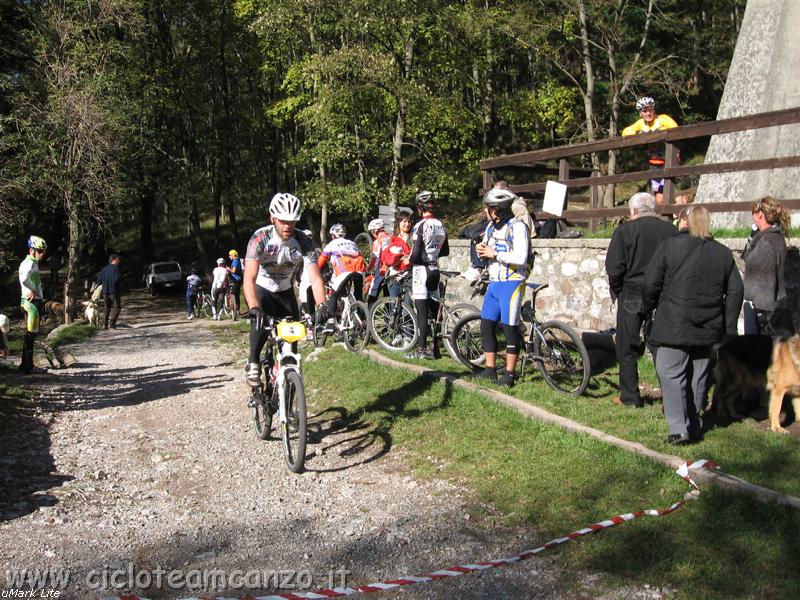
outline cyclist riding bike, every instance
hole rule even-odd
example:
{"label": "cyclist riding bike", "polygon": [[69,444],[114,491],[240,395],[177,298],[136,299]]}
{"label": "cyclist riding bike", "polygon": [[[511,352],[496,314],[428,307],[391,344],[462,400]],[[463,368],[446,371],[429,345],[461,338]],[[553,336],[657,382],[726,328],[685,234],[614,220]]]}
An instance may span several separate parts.
{"label": "cyclist riding bike", "polygon": [[38,334],[43,307],[43,291],[38,263],[43,259],[47,249],[45,240],[37,236],[31,235],[27,241],[28,254],[19,267],[19,280],[21,288],[21,307],[25,314],[26,330],[23,343],[22,358],[19,370],[27,375],[35,371],[33,361],[35,340]]}
{"label": "cyclist riding bike", "polygon": [[375,218],[368,225],[368,230],[373,240],[371,258],[366,271],[373,277],[369,292],[368,304],[371,306],[377,299],[380,289],[384,283],[385,269],[381,259],[381,255],[383,251],[389,244],[391,240],[391,235],[385,231],[385,223],[381,218]]}
{"label": "cyclist riding bike", "polygon": [[[655,115],[655,100],[651,97],[645,96],[637,100],[635,105],[642,118],[622,130],[621,135],[625,137],[641,133],[665,130],[678,127],[677,123],[669,116],[665,114]],[[648,145],[648,162],[650,170],[661,169],[665,166],[664,148],[663,143]],[[665,202],[663,194],[664,178],[651,179],[651,187],[658,206],[662,206]]]}
{"label": "cyclist riding bike", "polygon": [[263,327],[265,315],[278,319],[285,317],[300,319],[297,301],[292,285],[292,278],[296,267],[301,263],[308,274],[315,298],[317,319],[327,319],[327,311],[324,304],[325,294],[323,281],[316,263],[316,254],[311,238],[295,228],[301,214],[300,200],[292,194],[278,193],[272,199],[269,206],[270,224],[255,231],[247,245],[243,283],[243,288],[251,319],[249,360],[246,369],[246,378],[249,385],[256,387],[260,385],[260,355],[268,336]]}
{"label": "cyclist riding bike", "polygon": [[232,308],[233,312],[233,320],[237,320],[239,315],[240,301],[240,293],[242,286],[243,269],[242,262],[238,257],[238,253],[235,249],[231,249],[228,256],[230,263],[227,269],[229,273],[229,281],[233,302]]}
{"label": "cyclist riding bike", "polygon": [[439,290],[440,276],[438,266],[438,259],[449,255],[449,247],[445,228],[441,221],[434,216],[435,196],[433,192],[423,191],[416,196],[417,211],[421,219],[413,228],[412,236],[410,262],[412,266],[412,297],[416,308],[419,332],[417,348],[407,357],[429,359],[437,357],[438,351],[438,339],[432,339],[432,348],[427,347],[428,327],[428,314],[437,315],[440,297]]}
{"label": "cyclist riding bike", "polygon": [[330,282],[333,292],[328,300],[327,308],[329,317],[327,321],[324,333],[334,333],[335,329],[334,317],[338,301],[347,291],[348,287],[352,286],[355,298],[359,301],[363,298],[363,274],[365,270],[364,260],[360,253],[358,246],[352,241],[345,238],[346,230],[342,224],[335,224],[329,229],[329,234],[332,239],[323,249],[318,259],[317,264],[321,270],[329,261],[334,272]]}
{"label": "cyclist riding bike", "polygon": [[[529,272],[530,234],[525,222],[515,217],[511,207],[517,196],[510,191],[503,189],[491,189],[483,198],[484,210],[489,222],[481,242],[476,247],[477,256],[488,260],[489,283],[481,310],[481,329],[485,360],[485,370],[478,376],[510,387],[515,383],[515,369],[521,344],[519,326],[521,309],[524,297],[525,283]],[[498,381],[496,369],[497,340],[496,331],[498,321],[502,326],[507,346],[506,370]]]}

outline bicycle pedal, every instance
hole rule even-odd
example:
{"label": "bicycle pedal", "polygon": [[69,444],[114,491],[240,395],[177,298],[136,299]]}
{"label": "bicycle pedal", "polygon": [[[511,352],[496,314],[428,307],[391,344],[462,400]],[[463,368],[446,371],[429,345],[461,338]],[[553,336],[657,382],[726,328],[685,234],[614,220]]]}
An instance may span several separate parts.
{"label": "bicycle pedal", "polygon": [[248,407],[252,408],[256,408],[258,404],[258,400],[257,400],[256,396],[251,394],[248,399],[247,403]]}

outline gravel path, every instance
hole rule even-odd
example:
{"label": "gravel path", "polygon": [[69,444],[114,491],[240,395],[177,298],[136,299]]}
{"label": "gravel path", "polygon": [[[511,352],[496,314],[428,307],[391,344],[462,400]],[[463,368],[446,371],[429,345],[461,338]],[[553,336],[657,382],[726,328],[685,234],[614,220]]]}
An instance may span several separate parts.
{"label": "gravel path", "polygon": [[[236,597],[328,585],[331,571],[337,586],[345,569],[349,586],[423,573],[453,565],[508,556],[546,541],[534,529],[508,528],[469,520],[468,508],[476,502],[467,492],[443,481],[416,481],[397,447],[385,454],[364,442],[363,432],[343,425],[332,411],[313,417],[320,436],[303,476],[287,472],[278,441],[260,442],[252,431],[239,364],[233,364],[214,342],[213,328],[224,324],[186,321],[175,299],[152,300],[133,295],[122,311],[123,328],[101,332],[73,351],[79,362],[74,367],[37,378],[43,387],[35,402],[35,414],[22,414],[3,429],[0,477],[5,494],[0,504],[0,583],[10,569],[67,569],[70,580],[61,598],[101,598],[115,594],[111,576],[128,591],[155,599],[201,595],[196,586],[203,570],[227,575],[227,585],[205,592]],[[577,589],[560,585],[557,550],[511,566],[363,598],[614,598],[659,597],[648,590],[623,589],[602,595],[596,584],[602,575],[585,575]],[[182,581],[168,585],[167,572],[179,570]],[[240,582],[235,571],[261,570],[259,579],[251,571]],[[131,567],[140,585],[128,584]],[[155,586],[158,568],[163,569],[161,587]]]}

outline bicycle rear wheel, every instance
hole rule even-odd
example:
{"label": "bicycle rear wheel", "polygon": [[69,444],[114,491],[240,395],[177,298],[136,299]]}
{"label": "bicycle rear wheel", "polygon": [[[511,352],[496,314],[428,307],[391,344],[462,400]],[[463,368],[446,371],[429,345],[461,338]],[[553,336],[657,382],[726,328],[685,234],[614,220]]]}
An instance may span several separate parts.
{"label": "bicycle rear wheel", "polygon": [[369,312],[366,304],[360,301],[356,301],[348,305],[346,314],[342,315],[342,335],[344,344],[347,349],[353,352],[357,352],[365,348],[370,337],[369,326]]}
{"label": "bicycle rear wheel", "polygon": [[303,471],[305,458],[307,427],[307,418],[306,405],[303,382],[301,376],[297,371],[291,369],[286,371],[285,376],[283,395],[284,408],[286,417],[286,422],[282,424],[282,435],[284,454],[288,467],[292,472],[299,473]]}
{"label": "bicycle rear wheel", "polygon": [[199,310],[200,316],[208,318],[213,314],[213,305],[210,296],[204,294],[203,296],[201,305]]}
{"label": "bicycle rear wheel", "polygon": [[445,348],[448,353],[455,361],[460,361],[452,346],[450,339],[450,335],[456,323],[465,316],[471,314],[480,314],[480,311],[473,305],[466,303],[460,303],[451,307],[447,307],[442,323],[440,336],[443,341]]}
{"label": "bicycle rear wheel", "polygon": [[482,367],[485,359],[483,350],[480,313],[476,314],[468,314],[457,321],[453,327],[449,337],[449,345],[452,350],[456,360],[473,371],[479,371]]}
{"label": "bicycle rear wheel", "polygon": [[376,301],[370,310],[369,317],[369,324],[372,336],[379,345],[387,350],[395,352],[402,352],[410,350],[417,341],[418,334],[416,314],[403,302],[391,297],[385,297]]}
{"label": "bicycle rear wheel", "polygon": [[588,353],[578,334],[570,325],[557,321],[549,321],[542,324],[535,335],[534,342],[535,359],[538,367],[546,382],[554,389],[574,395],[581,395],[586,389],[589,383],[591,366]]}

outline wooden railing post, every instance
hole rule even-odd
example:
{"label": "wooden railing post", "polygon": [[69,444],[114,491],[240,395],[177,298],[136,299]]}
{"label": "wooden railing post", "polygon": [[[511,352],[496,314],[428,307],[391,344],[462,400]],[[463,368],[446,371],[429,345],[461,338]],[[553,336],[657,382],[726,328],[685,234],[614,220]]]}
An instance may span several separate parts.
{"label": "wooden railing post", "polygon": [[482,170],[483,178],[483,189],[488,190],[493,186],[492,181],[491,172],[488,170]]}
{"label": "wooden railing post", "polygon": [[[665,142],[665,168],[670,168],[678,166],[678,149],[672,142]],[[665,178],[663,192],[665,204],[673,204],[675,194],[674,193],[674,181],[670,178]]]}
{"label": "wooden railing post", "polygon": [[[590,209],[597,209],[599,204],[599,186],[595,185],[590,185]],[[595,232],[597,224],[597,220],[593,217],[589,221],[589,228],[590,232]],[[593,171],[591,176],[596,177],[601,174],[597,171]],[[603,227],[607,226],[606,225],[606,221],[607,220],[603,219]]]}
{"label": "wooden railing post", "polygon": [[[570,177],[570,167],[568,158],[561,158],[559,161],[559,168],[558,181],[563,183],[569,181]],[[564,199],[564,203],[561,210],[567,210],[568,206],[569,190],[568,188]]]}

